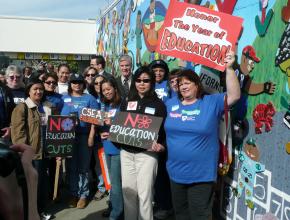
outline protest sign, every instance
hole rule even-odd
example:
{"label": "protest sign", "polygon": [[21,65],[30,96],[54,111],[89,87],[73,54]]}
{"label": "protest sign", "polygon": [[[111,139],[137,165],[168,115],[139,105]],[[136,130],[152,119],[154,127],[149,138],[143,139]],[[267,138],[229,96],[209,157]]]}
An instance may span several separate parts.
{"label": "protest sign", "polygon": [[76,118],[71,116],[64,116],[52,115],[48,117],[48,121],[45,138],[45,142],[44,149],[46,158],[47,157],[63,157],[72,156],[72,151],[75,140],[75,130]]}
{"label": "protest sign", "polygon": [[104,116],[103,116],[101,111],[96,109],[86,108],[86,107],[82,109],[80,115],[80,120],[85,122],[97,125],[103,125],[103,120]]}
{"label": "protest sign", "polygon": [[109,140],[119,143],[146,149],[151,147],[154,141],[158,140],[158,133],[162,122],[162,118],[157,117],[149,115],[132,113],[128,112],[118,112],[109,130],[110,134],[109,136]]}
{"label": "protest sign", "polygon": [[216,69],[220,71],[225,71],[225,66],[224,59],[228,51],[235,50],[235,45],[241,32],[243,19],[242,18],[219,12],[203,7],[172,0],[171,0],[167,11],[165,20],[162,31],[158,39],[158,46],[157,50],[159,53],[200,64]]}
{"label": "protest sign", "polygon": [[106,156],[104,150],[104,148],[102,147],[98,149],[98,156],[100,164],[102,175],[104,182],[106,190],[110,190],[111,188],[111,183],[109,174],[109,170],[107,164]]}

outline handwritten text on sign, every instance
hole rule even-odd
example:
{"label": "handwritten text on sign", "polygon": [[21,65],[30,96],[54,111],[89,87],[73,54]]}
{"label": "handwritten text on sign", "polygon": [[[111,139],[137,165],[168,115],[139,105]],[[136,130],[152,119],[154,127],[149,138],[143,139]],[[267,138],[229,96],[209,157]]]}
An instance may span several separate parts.
{"label": "handwritten text on sign", "polygon": [[139,114],[124,112],[118,112],[113,123],[110,128],[110,134],[109,138],[111,141],[128,145],[146,149],[152,146],[153,142],[157,140],[160,127],[162,122],[162,118],[152,116],[148,115]]}
{"label": "handwritten text on sign", "polygon": [[235,44],[239,36],[242,26],[242,18],[237,17],[227,14],[211,10],[203,7],[171,0],[166,16],[162,32],[158,39],[159,43],[158,51],[159,53],[183,59],[214,68],[220,71],[224,71],[225,67],[224,59],[228,50],[234,50]]}
{"label": "handwritten text on sign", "polygon": [[80,120],[89,123],[99,125],[103,125],[103,117],[101,111],[96,109],[86,108],[81,109]]}
{"label": "handwritten text on sign", "polygon": [[75,119],[74,117],[66,116],[59,116],[53,115],[48,117],[48,121],[45,139],[45,145],[44,149],[45,151],[45,155],[48,157],[63,157],[72,156],[72,151],[75,139]]}

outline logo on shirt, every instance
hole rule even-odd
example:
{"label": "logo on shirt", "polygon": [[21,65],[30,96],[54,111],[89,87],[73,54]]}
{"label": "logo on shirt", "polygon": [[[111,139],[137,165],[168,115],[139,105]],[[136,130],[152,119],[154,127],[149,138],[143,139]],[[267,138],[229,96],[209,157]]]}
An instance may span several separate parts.
{"label": "logo on shirt", "polygon": [[197,110],[190,111],[182,110],[182,115],[191,116],[195,115],[199,115],[200,114],[200,110],[196,109]]}
{"label": "logo on shirt", "polygon": [[158,88],[160,89],[155,89],[156,95],[157,93],[158,98],[163,99],[163,97],[167,97],[167,93],[165,92],[164,88]]}
{"label": "logo on shirt", "polygon": [[[181,118],[182,121],[194,121],[199,114],[200,114],[200,110],[198,109],[190,111],[184,110],[182,110],[181,113],[177,113],[171,112],[169,114],[171,118]],[[172,107],[172,111],[176,110],[180,107],[177,105]]]}
{"label": "logo on shirt", "polygon": [[174,111],[178,110],[179,109],[179,105],[175,105],[173,106],[172,106],[171,110]]}

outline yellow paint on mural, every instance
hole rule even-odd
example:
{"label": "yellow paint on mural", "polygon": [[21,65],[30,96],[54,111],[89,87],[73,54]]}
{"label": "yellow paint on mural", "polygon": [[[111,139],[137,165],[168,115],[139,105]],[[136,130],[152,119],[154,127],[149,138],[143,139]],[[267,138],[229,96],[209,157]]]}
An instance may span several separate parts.
{"label": "yellow paint on mural", "polygon": [[17,59],[22,60],[26,59],[25,58],[25,53],[17,53]]}
{"label": "yellow paint on mural", "polygon": [[289,142],[285,145],[286,151],[289,155],[290,153],[290,142]]}

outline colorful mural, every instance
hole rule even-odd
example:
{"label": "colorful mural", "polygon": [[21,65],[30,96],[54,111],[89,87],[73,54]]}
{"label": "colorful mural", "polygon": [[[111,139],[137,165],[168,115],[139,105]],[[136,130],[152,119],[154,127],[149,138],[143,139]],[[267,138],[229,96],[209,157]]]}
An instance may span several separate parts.
{"label": "colorful mural", "polygon": [[[290,162],[290,46],[290,0],[212,0],[208,1],[202,0],[200,4],[212,9],[244,18],[243,31],[237,44],[237,62],[235,68],[236,73],[239,78],[242,92],[242,98],[232,110],[234,161],[228,175],[221,179],[221,188],[218,215],[226,219],[262,219],[266,216],[274,216],[278,219],[290,219],[290,173],[288,169]],[[155,50],[160,29],[165,18],[169,0],[124,0],[116,2],[106,15],[102,17],[97,25],[97,51],[105,57],[108,63],[107,67],[113,74],[118,75],[118,58],[120,54],[127,53],[133,57],[134,69],[143,64],[147,64],[156,59],[164,59],[171,69],[179,67],[184,68],[192,68],[199,74],[208,91],[222,92],[222,74],[218,72],[197,64],[158,54]],[[254,152],[258,154],[258,158],[255,158]]]}

